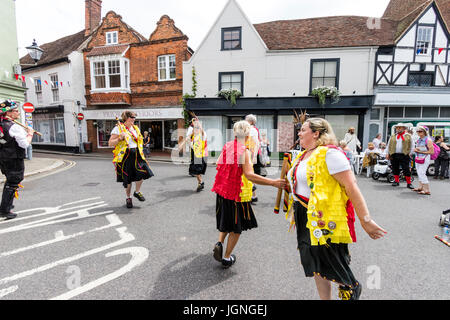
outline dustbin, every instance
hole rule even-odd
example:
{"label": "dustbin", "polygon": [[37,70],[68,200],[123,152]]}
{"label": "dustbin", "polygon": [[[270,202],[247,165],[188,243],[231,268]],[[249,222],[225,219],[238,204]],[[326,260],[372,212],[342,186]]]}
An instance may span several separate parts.
{"label": "dustbin", "polygon": [[84,151],[87,153],[91,153],[92,151],[92,143],[90,142],[85,142],[83,143]]}

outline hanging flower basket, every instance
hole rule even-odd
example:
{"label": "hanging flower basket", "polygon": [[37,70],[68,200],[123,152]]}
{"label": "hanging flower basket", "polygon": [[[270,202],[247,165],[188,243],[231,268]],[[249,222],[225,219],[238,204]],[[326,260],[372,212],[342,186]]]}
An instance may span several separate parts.
{"label": "hanging flower basket", "polygon": [[236,105],[237,101],[236,103],[237,98],[241,97],[242,95],[242,94],[239,90],[233,89],[222,89],[217,95],[218,97],[222,97],[229,101],[231,105],[232,106]]}
{"label": "hanging flower basket", "polygon": [[312,90],[311,94],[316,97],[318,98],[319,102],[320,105],[324,105],[327,97],[331,97],[332,101],[332,104],[336,103],[340,101],[340,94],[339,90],[335,87],[320,86]]}

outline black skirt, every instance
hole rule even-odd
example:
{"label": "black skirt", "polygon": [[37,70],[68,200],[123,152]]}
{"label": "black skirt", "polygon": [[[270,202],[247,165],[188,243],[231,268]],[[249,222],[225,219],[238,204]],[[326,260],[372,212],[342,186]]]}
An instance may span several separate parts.
{"label": "black skirt", "polygon": [[306,227],[307,221],[307,209],[298,202],[294,202],[294,211],[297,234],[298,247],[301,261],[306,277],[312,277],[316,274],[328,280],[336,282],[340,284],[352,287],[356,285],[357,281],[354,276],[349,266],[351,258],[349,253],[347,244],[336,244],[328,241],[326,245],[322,245],[312,246],[310,239],[310,230]]}
{"label": "black skirt", "polygon": [[249,230],[257,227],[257,222],[250,202],[236,202],[232,200],[226,199],[217,194],[216,201],[216,217],[217,229],[221,232],[231,232],[239,234],[243,231]]}
{"label": "black skirt", "polygon": [[207,165],[205,158],[199,158],[195,157],[194,152],[191,148],[191,163],[189,167],[189,174],[192,175],[204,175],[206,171]]}
{"label": "black skirt", "polygon": [[122,161],[116,165],[116,172],[117,182],[123,183],[124,188],[128,188],[126,187],[133,182],[148,179],[154,175],[147,162],[141,157],[139,152],[137,148],[130,148],[132,149],[127,149]]}

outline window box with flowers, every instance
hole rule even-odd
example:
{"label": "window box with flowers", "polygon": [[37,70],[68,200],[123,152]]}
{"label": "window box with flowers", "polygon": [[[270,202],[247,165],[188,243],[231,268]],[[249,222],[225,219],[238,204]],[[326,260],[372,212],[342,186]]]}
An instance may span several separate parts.
{"label": "window box with flowers", "polygon": [[232,106],[236,105],[237,101],[236,102],[237,98],[241,97],[242,95],[241,91],[236,89],[221,89],[217,95],[218,97],[222,97],[229,101],[231,105]]}
{"label": "window box with flowers", "polygon": [[340,101],[340,93],[338,89],[336,87],[320,86],[321,87],[317,87],[311,91],[311,95],[317,97],[320,105],[324,105],[327,97],[331,97],[332,101],[332,104],[336,103]]}

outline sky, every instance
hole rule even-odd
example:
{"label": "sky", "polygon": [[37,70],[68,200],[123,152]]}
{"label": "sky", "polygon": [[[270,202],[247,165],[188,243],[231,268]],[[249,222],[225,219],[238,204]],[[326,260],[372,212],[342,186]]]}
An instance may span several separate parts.
{"label": "sky", "polygon": [[[126,0],[102,0],[102,18],[111,10],[122,16],[123,21],[127,23],[144,36],[148,38],[155,28],[160,17],[165,14],[174,20],[175,24],[183,33],[189,37],[188,45],[195,51],[202,41],[222,10],[228,0]],[[84,29],[84,14],[85,0],[15,0],[19,53],[20,57],[27,54],[25,47],[30,46],[34,38],[41,45],[78,32]],[[390,0],[237,0],[244,12],[253,24],[270,21],[344,15],[351,15],[373,17],[381,17]]]}

